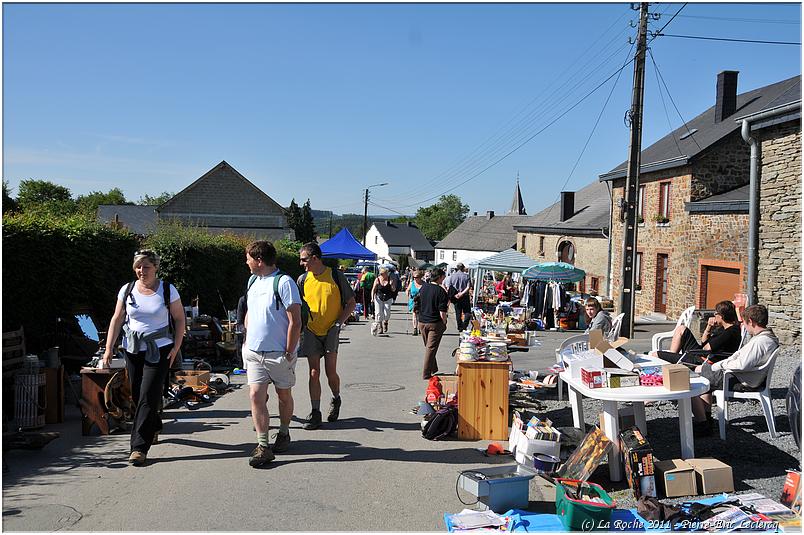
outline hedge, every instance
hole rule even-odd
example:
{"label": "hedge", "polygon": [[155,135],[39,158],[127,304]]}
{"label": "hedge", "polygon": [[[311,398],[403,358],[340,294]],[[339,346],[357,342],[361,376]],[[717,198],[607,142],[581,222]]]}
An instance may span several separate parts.
{"label": "hedge", "polygon": [[[12,330],[24,326],[26,334],[26,343],[30,351],[40,351],[56,343],[54,332],[58,317],[70,317],[77,313],[88,313],[101,331],[107,328],[116,303],[115,296],[123,284],[134,279],[131,263],[134,251],[145,246],[154,250],[162,257],[158,276],[176,285],[185,306],[197,297],[201,313],[224,318],[224,309],[233,310],[244,291],[249,276],[244,250],[250,239],[228,234],[210,234],[200,228],[187,227],[174,223],[160,224],[156,232],[141,243],[137,236],[125,230],[113,229],[77,215],[64,219],[32,214],[12,214],[3,217],[3,330]],[[299,243],[287,240],[276,241],[279,268],[295,278],[302,272],[298,259]]]}

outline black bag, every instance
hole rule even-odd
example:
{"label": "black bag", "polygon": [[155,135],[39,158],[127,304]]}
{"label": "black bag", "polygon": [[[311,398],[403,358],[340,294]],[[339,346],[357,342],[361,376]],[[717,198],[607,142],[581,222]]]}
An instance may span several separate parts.
{"label": "black bag", "polygon": [[430,419],[425,425],[422,430],[422,436],[429,440],[440,440],[455,433],[457,429],[458,420],[457,407],[445,407],[434,413]]}

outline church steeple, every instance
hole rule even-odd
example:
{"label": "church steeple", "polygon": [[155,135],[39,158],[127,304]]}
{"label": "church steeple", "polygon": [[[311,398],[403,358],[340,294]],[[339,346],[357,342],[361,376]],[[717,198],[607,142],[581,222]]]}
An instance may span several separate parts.
{"label": "church steeple", "polygon": [[519,185],[519,172],[517,172],[516,185],[511,207],[508,213],[510,215],[527,215],[526,212],[523,201]]}

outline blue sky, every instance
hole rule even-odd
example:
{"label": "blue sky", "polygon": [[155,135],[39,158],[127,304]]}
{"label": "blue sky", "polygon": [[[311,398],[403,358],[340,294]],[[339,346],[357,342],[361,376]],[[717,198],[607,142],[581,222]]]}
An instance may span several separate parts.
{"label": "blue sky", "polygon": [[[372,190],[371,214],[411,213],[443,193],[456,193],[475,211],[507,211],[518,172],[525,205],[531,215],[555,201],[562,189],[577,190],[627,159],[629,133],[622,120],[631,100],[632,66],[577,103],[627,61],[637,13],[624,4],[3,4],[3,175],[15,192],[20,180],[36,177],[65,185],[75,194],[120,187],[131,201],[148,194],[180,190],[224,159],[282,205],[310,198],[313,209],[362,213],[362,188],[385,181],[390,185]],[[643,147],[682,124],[670,96],[685,120],[713,105],[717,72],[738,69],[740,93],[801,73],[800,46],[739,43],[660,37],[651,43],[653,56],[670,91],[663,107],[653,63],[647,65]],[[800,4],[688,4],[663,31],[671,34],[800,42]],[[658,31],[683,4],[652,4],[651,11],[662,15],[649,26]]]}

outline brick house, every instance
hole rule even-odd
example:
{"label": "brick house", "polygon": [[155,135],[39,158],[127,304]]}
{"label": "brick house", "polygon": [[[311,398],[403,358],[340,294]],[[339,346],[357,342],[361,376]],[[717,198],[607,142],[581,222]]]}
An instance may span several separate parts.
{"label": "brick house", "polygon": [[[640,220],[637,231],[637,255],[635,267],[637,289],[634,301],[636,315],[658,313],[674,319],[687,307],[709,308],[722,299],[732,299],[735,293],[745,293],[748,249],[748,190],[750,150],[740,136],[740,125],[735,118],[800,99],[800,76],[737,95],[737,71],[724,71],[718,74],[715,105],[642,151],[639,183],[638,208]],[[612,297],[618,305],[621,272],[623,225],[620,217],[627,163],[623,162],[620,166],[600,176],[600,180],[612,183]]]}
{"label": "brick house", "polygon": [[755,172],[759,183],[759,206],[757,270],[757,302],[765,305],[769,308],[770,325],[778,336],[782,344],[797,345],[801,344],[801,194],[802,163],[801,126],[801,104],[799,92],[798,101],[786,106],[776,103],[771,108],[743,117],[750,128],[750,135],[757,143],[759,165]]}
{"label": "brick house", "polygon": [[572,264],[586,271],[586,278],[578,283],[578,288],[582,291],[593,291],[600,295],[609,295],[609,234],[611,201],[608,183],[596,181],[575,192],[561,192],[559,201],[514,226],[517,233],[517,247],[537,262],[547,262],[562,261]]}

